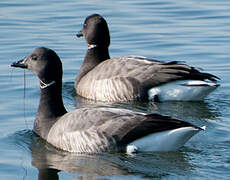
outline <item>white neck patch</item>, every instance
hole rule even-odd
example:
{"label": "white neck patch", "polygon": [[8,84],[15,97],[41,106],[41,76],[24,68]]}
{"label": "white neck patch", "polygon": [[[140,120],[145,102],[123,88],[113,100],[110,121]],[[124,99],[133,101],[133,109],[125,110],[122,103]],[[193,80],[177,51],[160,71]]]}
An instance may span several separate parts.
{"label": "white neck patch", "polygon": [[44,89],[56,83],[55,81],[51,81],[51,82],[47,84],[45,83],[41,80],[40,81],[40,88],[43,89]]}
{"label": "white neck patch", "polygon": [[98,46],[95,44],[88,44],[88,49],[92,49]]}

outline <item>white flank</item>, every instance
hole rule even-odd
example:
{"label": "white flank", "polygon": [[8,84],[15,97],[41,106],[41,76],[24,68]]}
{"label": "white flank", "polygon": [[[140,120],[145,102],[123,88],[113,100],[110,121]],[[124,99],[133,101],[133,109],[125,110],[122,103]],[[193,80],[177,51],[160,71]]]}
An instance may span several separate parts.
{"label": "white flank", "polygon": [[[151,134],[144,137],[136,140],[129,144],[128,145],[126,149],[127,153],[130,154],[134,152],[143,152],[170,151],[174,151],[178,149],[184,145],[190,138],[198,132],[200,131],[200,129],[192,127],[184,127],[176,129],[164,131],[156,133]],[[202,127],[203,130],[206,127]]]}
{"label": "white flank", "polygon": [[208,94],[215,90],[218,86],[216,83],[196,80],[188,80],[186,81],[178,81],[169,83],[159,86],[152,88],[148,91],[149,100],[152,100],[157,95],[160,101],[200,101],[204,99]]}
{"label": "white flank", "polygon": [[132,154],[137,152],[138,150],[138,148],[134,145],[128,145],[126,148],[126,153],[130,155],[132,155]]}
{"label": "white flank", "polygon": [[205,131],[206,130],[206,126],[199,127],[201,128],[201,129]]}

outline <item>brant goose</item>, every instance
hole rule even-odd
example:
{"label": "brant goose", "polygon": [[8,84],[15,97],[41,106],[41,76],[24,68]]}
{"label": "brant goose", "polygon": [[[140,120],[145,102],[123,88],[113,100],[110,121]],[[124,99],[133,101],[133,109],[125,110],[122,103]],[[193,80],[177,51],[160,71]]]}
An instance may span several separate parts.
{"label": "brant goose", "polygon": [[87,108],[77,109],[71,112],[67,112],[63,104],[62,95],[62,63],[58,56],[53,50],[43,47],[36,49],[26,58],[12,64],[11,67],[27,68],[39,77],[41,94],[40,98],[40,102],[34,124],[34,132],[41,137],[54,146],[65,151],[71,152],[84,153],[119,152],[125,152],[130,153],[138,151],[169,151],[178,149],[182,146],[194,135],[201,130],[205,130],[205,127],[198,127],[191,124],[171,117],[158,114],[146,114],[118,108]]}
{"label": "brant goose", "polygon": [[216,82],[219,78],[214,75],[207,73],[202,73],[195,68],[181,62],[176,61],[166,62],[141,57],[131,56],[127,56],[110,59],[108,48],[110,44],[110,36],[107,24],[104,18],[96,13],[87,17],[84,23],[83,29],[76,35],[79,37],[84,36],[88,45],[88,49],[81,67],[75,82],[75,87],[77,94],[83,97],[97,101],[114,102],[136,100],[174,101],[198,101],[202,100],[211,92],[219,86]]}

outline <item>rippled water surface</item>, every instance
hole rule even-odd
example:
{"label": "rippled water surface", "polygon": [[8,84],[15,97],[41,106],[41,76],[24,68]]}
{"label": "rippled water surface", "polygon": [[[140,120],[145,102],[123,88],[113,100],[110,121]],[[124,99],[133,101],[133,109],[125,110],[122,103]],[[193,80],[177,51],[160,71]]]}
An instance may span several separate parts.
{"label": "rippled water surface", "polygon": [[[70,1],[46,0],[29,1],[1,0],[0,5],[0,150],[0,179],[22,179],[26,180],[37,179],[44,179],[48,174],[50,179],[80,179],[196,179],[230,179],[230,52],[230,0],[214,0],[208,1],[192,0],[188,1],[178,0],[174,1],[166,0],[144,0],[140,1],[130,0],[105,1],[99,0]],[[104,16],[108,23],[111,35],[110,57],[126,55],[138,55],[150,57],[162,60],[180,60],[221,77],[221,86],[203,102],[197,103],[183,103],[179,102],[161,103],[154,103],[118,104],[117,106],[145,112],[159,112],[180,118],[198,125],[207,125],[207,130],[198,134],[193,138],[179,151],[163,153],[143,153],[133,157],[122,154],[80,155],[59,152],[39,138],[32,131],[34,118],[37,110],[39,98],[39,88],[37,79],[32,73],[18,69],[12,69],[9,65],[14,61],[21,59],[30,53],[35,47],[44,46],[54,49],[62,59],[64,71],[63,82],[63,93],[65,106],[70,110],[86,106],[96,106],[93,104],[81,103],[76,99],[73,87],[75,77],[81,65],[87,47],[84,39],[78,39],[74,36],[81,28],[85,17],[93,13],[99,13]],[[25,90],[24,89],[24,72],[26,77]]]}

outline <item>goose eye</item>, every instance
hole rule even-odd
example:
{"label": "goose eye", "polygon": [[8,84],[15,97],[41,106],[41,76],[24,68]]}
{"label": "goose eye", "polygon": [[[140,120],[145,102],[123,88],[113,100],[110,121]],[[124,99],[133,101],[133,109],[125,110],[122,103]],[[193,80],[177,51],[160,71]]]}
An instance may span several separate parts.
{"label": "goose eye", "polygon": [[31,60],[36,61],[37,60],[37,56],[33,55],[32,57],[31,55]]}

